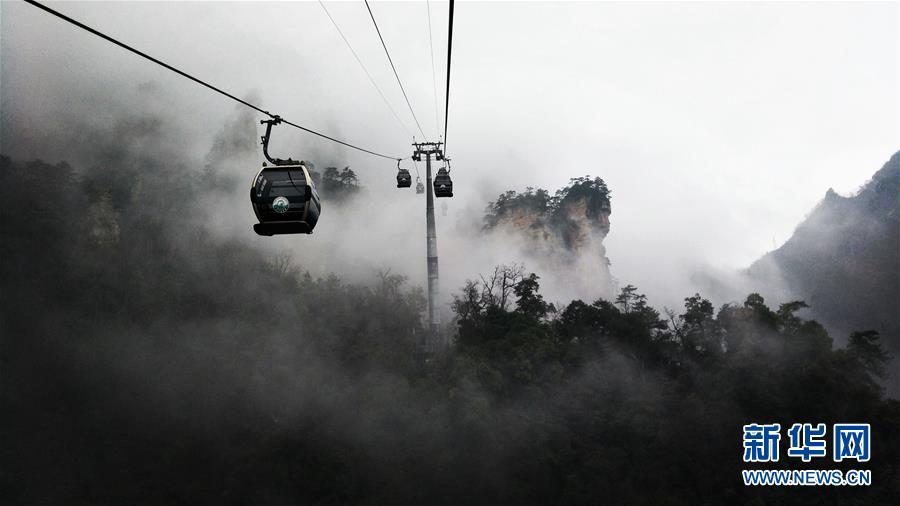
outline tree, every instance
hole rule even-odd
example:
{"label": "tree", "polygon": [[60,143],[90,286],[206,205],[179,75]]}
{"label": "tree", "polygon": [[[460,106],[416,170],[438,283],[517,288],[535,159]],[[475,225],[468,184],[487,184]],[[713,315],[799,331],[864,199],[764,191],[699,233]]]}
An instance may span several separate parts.
{"label": "tree", "polygon": [[516,264],[496,266],[492,274],[487,277],[481,276],[482,284],[482,300],[485,305],[495,307],[503,311],[507,310],[510,298],[514,293],[516,285],[523,279],[524,267]]}
{"label": "tree", "polygon": [[888,352],[884,351],[881,345],[879,332],[872,330],[854,332],[850,335],[847,349],[851,356],[857,360],[872,374],[877,377],[883,378],[886,372],[885,368],[891,356]]}
{"label": "tree", "polygon": [[467,280],[459,295],[454,294],[451,308],[456,314],[459,321],[469,321],[481,314],[484,309],[484,302],[478,281]]}
{"label": "tree", "polygon": [[358,179],[354,171],[348,166],[341,171],[338,179],[340,180],[341,184],[347,187],[358,187]]}
{"label": "tree", "polygon": [[356,194],[360,189],[359,181],[355,172],[349,166],[340,171],[335,167],[327,167],[324,171],[321,177],[321,191],[325,196],[339,200],[344,200]]}
{"label": "tree", "polygon": [[680,317],[681,323],[678,336],[682,342],[684,351],[690,356],[697,358],[708,358],[723,353],[726,348],[723,338],[722,328],[713,316],[714,308],[711,302],[698,293],[685,299],[685,311]]}
{"label": "tree", "polygon": [[545,317],[550,309],[551,305],[545,302],[542,295],[539,292],[539,285],[538,281],[539,277],[534,272],[519,281],[514,288],[514,292],[517,297],[517,311],[535,320],[539,320]]}
{"label": "tree", "polygon": [[622,288],[619,295],[616,298],[615,302],[622,308],[623,312],[627,313],[631,310],[633,305],[637,298],[636,292],[638,288],[630,284]]}
{"label": "tree", "polygon": [[796,316],[794,313],[802,309],[810,307],[803,301],[792,301],[790,302],[781,304],[777,312],[776,313],[781,330],[788,334],[793,334],[799,331],[802,325],[803,320]]}

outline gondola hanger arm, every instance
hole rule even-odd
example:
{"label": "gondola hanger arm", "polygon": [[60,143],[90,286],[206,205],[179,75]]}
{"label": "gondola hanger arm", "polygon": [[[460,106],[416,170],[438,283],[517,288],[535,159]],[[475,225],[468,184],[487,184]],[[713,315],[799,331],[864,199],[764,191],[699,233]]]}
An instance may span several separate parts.
{"label": "gondola hanger arm", "polygon": [[287,165],[296,165],[301,163],[290,158],[286,159],[272,158],[268,152],[268,144],[270,139],[272,127],[283,122],[282,117],[273,114],[272,119],[265,120],[261,120],[261,124],[266,124],[266,131],[262,138],[263,153],[265,158],[271,163],[276,166]]}

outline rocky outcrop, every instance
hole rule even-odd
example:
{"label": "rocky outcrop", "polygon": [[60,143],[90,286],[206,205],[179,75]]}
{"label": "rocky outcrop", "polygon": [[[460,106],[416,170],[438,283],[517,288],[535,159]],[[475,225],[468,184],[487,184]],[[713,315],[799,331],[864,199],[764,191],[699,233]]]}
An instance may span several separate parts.
{"label": "rocky outcrop", "polygon": [[518,246],[520,258],[533,270],[543,273],[546,281],[568,288],[566,295],[593,300],[600,297],[611,298],[616,290],[610,271],[610,264],[603,242],[610,229],[610,192],[602,179],[585,177],[572,180],[569,185],[550,196],[546,190],[529,188],[523,193],[506,192],[488,206],[485,218],[485,230],[492,234],[502,235],[506,240]]}

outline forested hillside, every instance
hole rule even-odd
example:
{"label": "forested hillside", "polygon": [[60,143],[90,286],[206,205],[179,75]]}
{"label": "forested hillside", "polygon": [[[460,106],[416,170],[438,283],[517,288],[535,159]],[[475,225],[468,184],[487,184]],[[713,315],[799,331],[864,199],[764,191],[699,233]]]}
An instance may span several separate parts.
{"label": "forested hillside", "polygon": [[[369,282],[351,283],[334,276],[314,279],[288,258],[267,256],[240,242],[218,239],[205,231],[195,199],[199,183],[178,166],[137,166],[118,170],[0,159],[0,324],[2,328],[2,487],[9,504],[389,504],[897,504],[900,494],[900,403],[884,399],[877,382],[886,360],[876,332],[853,333],[846,347],[836,348],[822,325],[796,316],[802,302],[769,301],[751,293],[742,304],[715,308],[700,295],[686,294],[684,309],[661,316],[635,287],[626,286],[614,300],[576,300],[557,308],[541,297],[539,276],[517,266],[502,266],[459,289],[454,302],[453,348],[420,367],[412,357],[424,306],[422,290],[387,272],[373,272]],[[744,487],[740,482],[742,425],[751,421],[779,423],[865,421],[873,425],[873,487],[793,490]],[[811,465],[854,467],[828,461]]]}
{"label": "forested hillside", "polygon": [[[793,235],[784,245],[755,262],[747,272],[751,278],[764,282],[780,279],[786,284],[790,292],[810,303],[813,315],[835,332],[848,333],[854,329],[869,328],[879,331],[886,346],[894,355],[900,354],[900,230],[900,152],[897,152],[854,196],[844,197],[829,189],[824,198],[802,223],[798,225]],[[894,363],[893,386],[896,394],[900,392],[900,366]]]}

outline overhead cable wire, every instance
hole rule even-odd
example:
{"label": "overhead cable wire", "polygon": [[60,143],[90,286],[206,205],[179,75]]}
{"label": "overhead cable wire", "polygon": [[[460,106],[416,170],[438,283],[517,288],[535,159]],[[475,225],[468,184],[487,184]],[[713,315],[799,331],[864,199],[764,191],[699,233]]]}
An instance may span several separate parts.
{"label": "overhead cable wire", "polygon": [[399,86],[406,102],[420,133],[427,141],[427,137],[424,133],[411,105],[410,101],[399,77],[399,75],[393,62],[385,42],[376,21],[368,0],[364,0],[369,13],[377,33],[381,42],[390,64]]}
{"label": "overhead cable wire", "polygon": [[383,101],[395,118],[400,126],[409,137],[413,137],[411,133],[404,122],[400,118],[398,114],[392,106],[356,52],[325,5],[322,0],[317,0],[354,57]]}
{"label": "overhead cable wire", "polygon": [[435,125],[438,133],[440,133],[441,128],[440,127],[438,98],[436,83],[436,77],[434,55],[431,14],[430,9],[430,0],[426,0],[427,14],[428,28],[431,63],[433,87],[434,108],[435,114]]}
{"label": "overhead cable wire", "polygon": [[449,19],[448,38],[447,61],[445,96],[444,136],[443,140],[445,153],[446,152],[447,138],[447,123],[449,110],[450,80],[452,45],[454,6],[454,0],[449,0]]}
{"label": "overhead cable wire", "polygon": [[24,0],[25,2],[116,45],[188,79],[269,117],[273,119],[279,119],[286,124],[306,132],[342,145],[356,150],[387,159],[398,160],[402,158],[383,154],[363,148],[335,138],[281,118],[281,117],[257,106],[189,74],[136,49],[105,34],[34,0]]}

